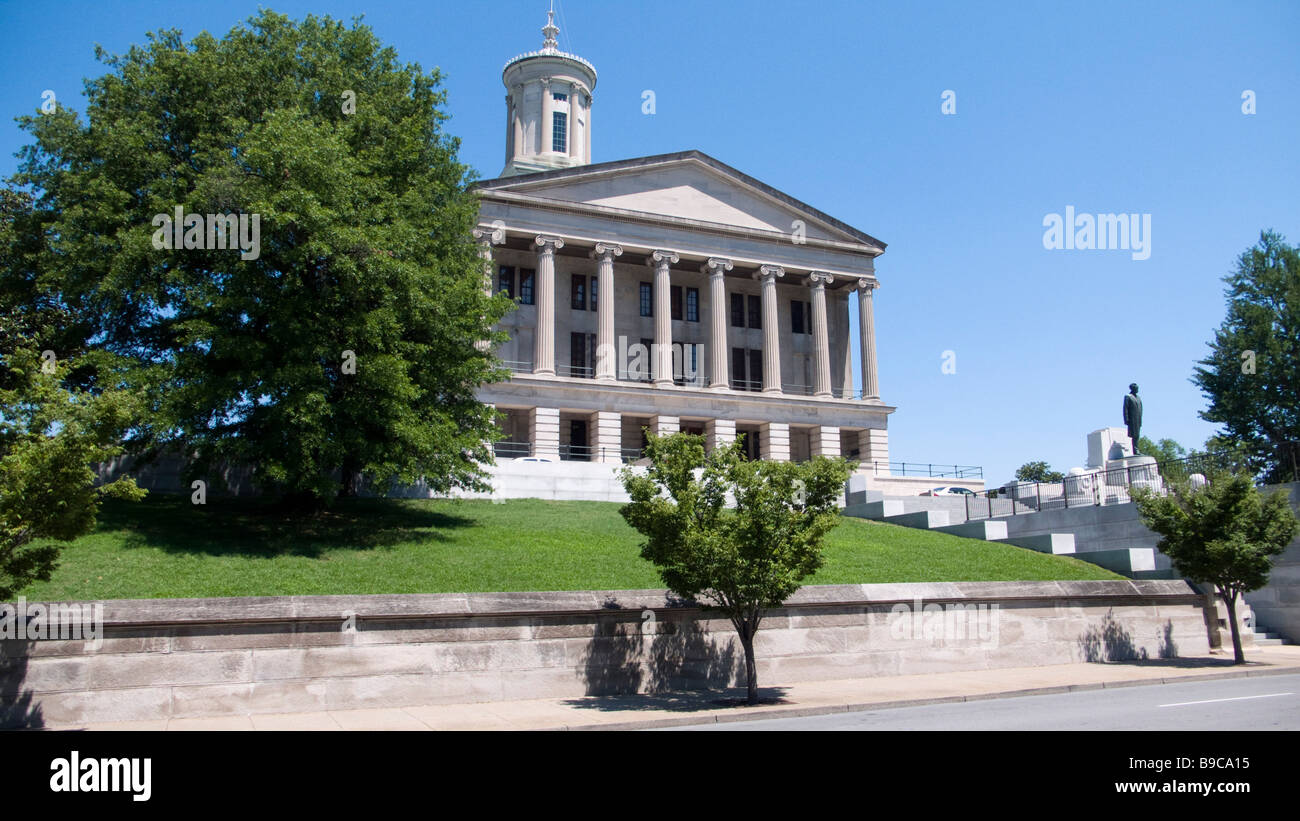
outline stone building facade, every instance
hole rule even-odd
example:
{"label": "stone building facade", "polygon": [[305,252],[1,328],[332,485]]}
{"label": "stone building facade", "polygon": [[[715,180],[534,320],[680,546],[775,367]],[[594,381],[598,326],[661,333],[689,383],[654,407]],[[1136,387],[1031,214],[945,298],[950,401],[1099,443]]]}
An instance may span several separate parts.
{"label": "stone building facade", "polygon": [[[711,447],[743,434],[751,457],[796,461],[818,454],[854,456],[877,475],[888,471],[888,417],[895,409],[881,400],[876,365],[873,294],[878,284],[874,263],[886,244],[698,151],[591,163],[591,113],[597,72],[586,60],[558,50],[554,22],[547,21],[543,49],[518,56],[506,64],[506,162],[501,176],[475,185],[482,206],[476,235],[493,288],[508,292],[518,305],[501,323],[510,338],[497,352],[513,371],[510,380],[484,387],[479,396],[502,412],[503,439],[497,446],[497,458],[619,463],[638,459],[646,430],[662,433],[685,430],[705,435]],[[858,301],[860,344],[851,344],[849,304]],[[860,373],[862,391],[854,392],[854,373]]]}

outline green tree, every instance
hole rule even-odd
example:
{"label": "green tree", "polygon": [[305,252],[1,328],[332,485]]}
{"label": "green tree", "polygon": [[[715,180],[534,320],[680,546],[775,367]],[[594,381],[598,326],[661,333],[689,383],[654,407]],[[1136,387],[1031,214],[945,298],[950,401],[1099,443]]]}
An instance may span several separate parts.
{"label": "green tree", "polygon": [[1278,490],[1265,498],[1247,473],[1214,473],[1204,487],[1196,488],[1185,482],[1168,482],[1169,495],[1157,495],[1148,488],[1136,487],[1132,493],[1145,526],[1162,537],[1158,545],[1184,577],[1197,582],[1211,584],[1228,609],[1236,664],[1245,662],[1235,610],[1238,596],[1266,585],[1274,557],[1283,552],[1300,529],[1285,490]]}
{"label": "green tree", "polygon": [[[192,457],[185,478],[217,479],[210,467],[221,460],[254,465],[258,483],[314,505],[330,496],[354,494],[362,480],[381,486],[425,480],[433,490],[484,486],[481,462],[489,462],[494,412],[476,400],[477,387],[505,376],[493,354],[474,342],[502,338],[490,329],[510,307],[508,298],[488,295],[471,234],[478,213],[469,170],[457,160],[458,141],[443,131],[445,97],[439,72],[404,63],[365,26],[309,16],[299,23],[265,10],[219,39],[205,32],[186,44],[177,30],[156,32],[121,56],[98,55],[111,71],[86,83],[86,122],[66,108],[19,119],[35,140],[22,150],[17,183],[35,194],[33,222],[42,227],[41,248],[31,261],[41,291],[65,305],[97,361],[150,401],[130,443],[135,451],[173,449]],[[182,249],[169,250],[163,217],[178,209],[203,221],[186,227]],[[240,249],[222,248],[225,215],[243,218]]]}
{"label": "green tree", "polygon": [[[645,476],[624,468],[621,478],[632,501],[620,510],[626,521],[646,538],[640,555],[655,564],[670,591],[723,613],[734,625],[745,654],[748,704],[759,702],[753,642],[766,609],[780,607],[823,562],[821,550],[824,535],[839,522],[838,499],[854,466],[845,459],[818,457],[804,464],[745,460],[741,440],[705,453],[703,437],[681,433],[663,437],[648,436],[647,454],[650,463]],[[730,494],[735,507],[726,507]]]}
{"label": "green tree", "polygon": [[1235,270],[1226,277],[1227,316],[1209,344],[1210,354],[1198,363],[1192,380],[1208,398],[1209,408],[1199,413],[1203,419],[1222,425],[1224,437],[1243,443],[1254,456],[1254,466],[1267,481],[1299,480],[1300,442],[1300,249],[1287,244],[1279,233],[1264,231],[1258,244],[1240,255]]}
{"label": "green tree", "polygon": [[24,343],[28,340],[11,315],[0,319],[0,368],[5,376],[0,391],[0,600],[9,599],[33,580],[48,580],[56,566],[60,548],[45,541],[70,541],[93,530],[101,497],[140,499],[144,494],[129,477],[98,486],[89,464],[104,461],[121,452],[120,439],[134,415],[134,400],[124,390],[103,391],[96,395],[66,388],[62,384],[72,369],[69,363],[43,359]]}
{"label": "green tree", "polygon": [[1047,462],[1043,461],[1034,461],[1022,465],[1016,472],[1015,476],[1017,480],[1024,482],[1036,482],[1051,483],[1063,481],[1065,477],[1063,473],[1051,470]]}
{"label": "green tree", "polygon": [[1141,455],[1151,456],[1161,463],[1184,459],[1190,454],[1174,440],[1167,438],[1163,438],[1156,442],[1145,436],[1140,436],[1138,443],[1137,451]]}

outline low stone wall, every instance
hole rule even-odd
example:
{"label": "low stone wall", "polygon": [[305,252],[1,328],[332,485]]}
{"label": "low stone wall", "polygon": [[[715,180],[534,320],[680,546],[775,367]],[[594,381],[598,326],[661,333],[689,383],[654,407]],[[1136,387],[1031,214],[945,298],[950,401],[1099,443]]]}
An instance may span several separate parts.
{"label": "low stone wall", "polygon": [[[86,640],[0,641],[0,720],[6,726],[70,726],[93,722],[561,697],[722,687],[743,683],[743,652],[729,623],[657,591],[301,597],[103,602],[104,624],[97,650]],[[1094,581],[812,586],[766,617],[755,642],[761,687],[802,681],[1203,654],[1209,650],[1203,600],[1187,583],[1171,581]]]}

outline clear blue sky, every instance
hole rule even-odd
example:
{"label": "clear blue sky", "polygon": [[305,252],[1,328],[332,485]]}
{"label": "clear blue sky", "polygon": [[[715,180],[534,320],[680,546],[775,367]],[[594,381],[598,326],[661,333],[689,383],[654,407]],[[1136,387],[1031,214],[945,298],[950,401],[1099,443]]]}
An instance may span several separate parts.
{"label": "clear blue sky", "polygon": [[[943,3],[637,2],[566,0],[558,3],[561,47],[590,59],[600,72],[592,124],[596,162],[697,148],[889,243],[878,262],[877,325],[882,399],[899,407],[889,423],[892,459],[983,465],[990,483],[1002,483],[1024,461],[1042,458],[1061,470],[1085,462],[1087,432],[1120,422],[1121,398],[1132,380],[1142,385],[1145,433],[1199,446],[1214,428],[1196,417],[1206,402],[1187,378],[1224,313],[1222,277],[1265,227],[1300,242],[1300,48],[1300,3]],[[282,2],[269,7],[297,18],[309,12],[349,19],[359,13],[406,60],[443,69],[463,159],[488,178],[500,172],[504,148],[502,65],[513,55],[539,47],[547,2]],[[79,111],[83,78],[104,73],[92,54],[96,42],[117,53],[156,28],[179,27],[188,38],[204,28],[219,36],[257,11],[257,2],[41,3],[1,1],[0,172],[12,173],[24,136],[9,118],[38,108],[45,88]],[[1068,206],[1082,213],[1150,213],[1152,254],[1142,261],[1125,252],[1045,250],[1042,219]],[[941,115],[941,93],[956,91],[957,114]],[[657,114],[641,114],[641,92],[656,91]],[[1243,115],[1241,94],[1256,93],[1257,114]],[[941,373],[943,352],[956,353],[956,374]]]}

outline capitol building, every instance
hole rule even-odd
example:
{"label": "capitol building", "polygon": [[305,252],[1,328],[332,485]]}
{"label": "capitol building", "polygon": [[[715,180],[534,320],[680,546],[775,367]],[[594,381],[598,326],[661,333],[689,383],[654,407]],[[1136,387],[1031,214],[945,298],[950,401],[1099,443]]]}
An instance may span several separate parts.
{"label": "capitol building", "polygon": [[[888,476],[888,418],[895,409],[882,400],[877,375],[873,294],[878,285],[874,264],[886,244],[697,150],[591,163],[596,69],[582,57],[559,51],[553,19],[548,20],[541,49],[517,56],[505,65],[505,147],[502,173],[474,185],[481,204],[476,237],[494,289],[506,292],[518,306],[500,324],[510,337],[496,352],[513,373],[508,381],[482,387],[478,396],[501,412],[494,481],[498,495],[549,495],[537,486],[590,489],[558,498],[615,498],[612,467],[639,460],[647,433],[691,432],[704,436],[710,449],[741,436],[750,459],[803,460],[819,454],[857,458],[861,475]],[[850,344],[850,300],[857,300],[860,345]],[[861,393],[854,391],[854,373],[860,374]]]}

